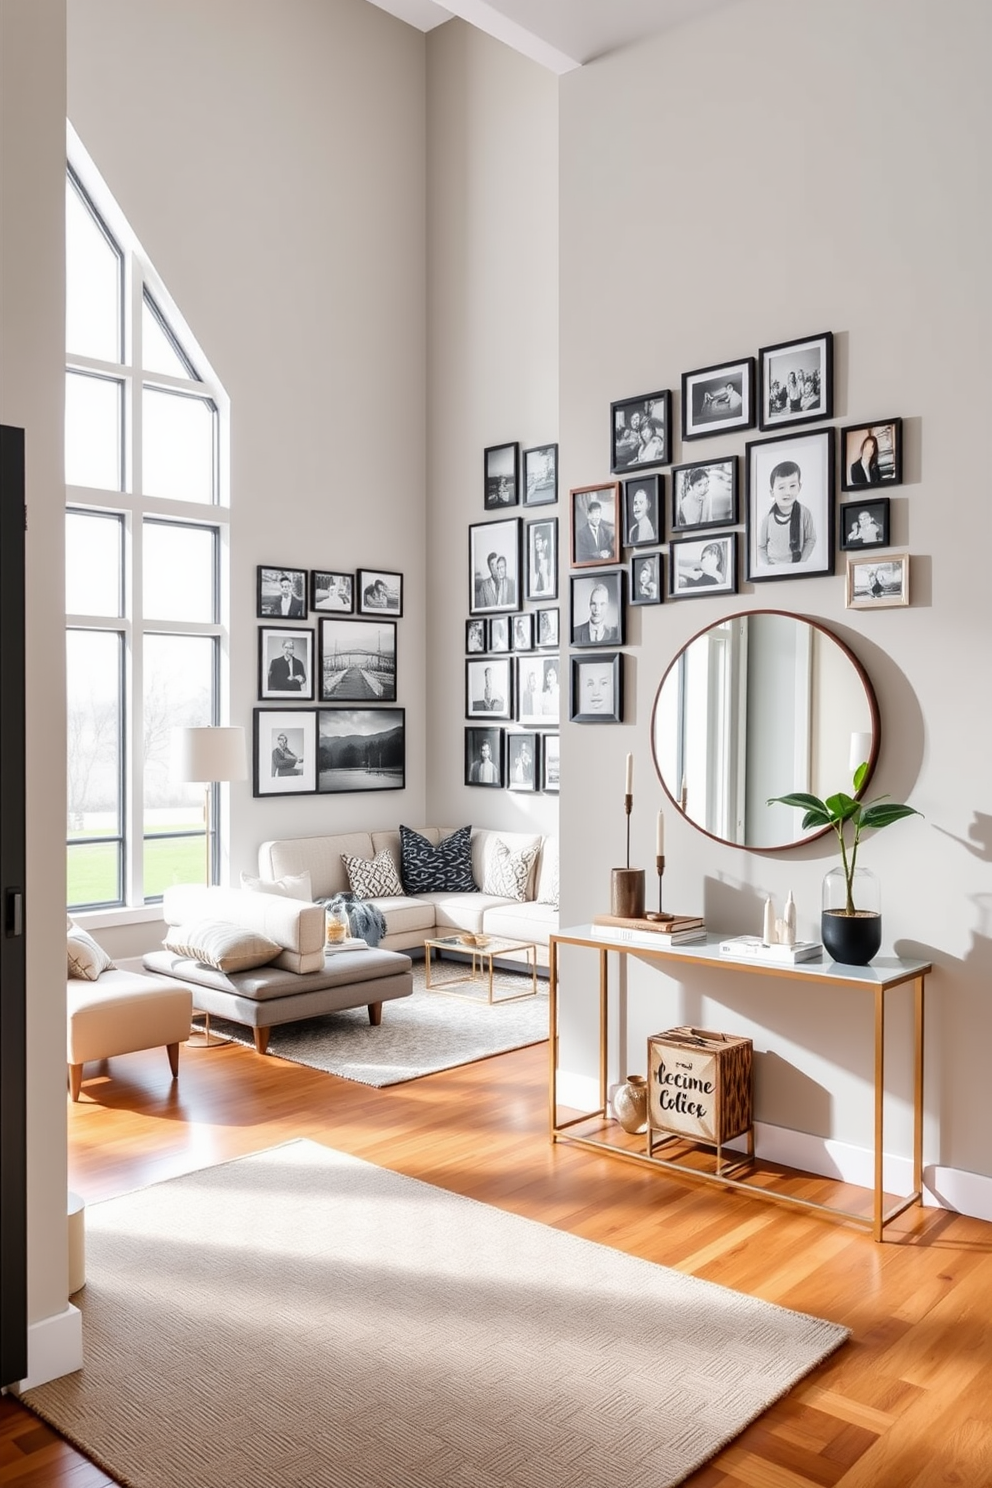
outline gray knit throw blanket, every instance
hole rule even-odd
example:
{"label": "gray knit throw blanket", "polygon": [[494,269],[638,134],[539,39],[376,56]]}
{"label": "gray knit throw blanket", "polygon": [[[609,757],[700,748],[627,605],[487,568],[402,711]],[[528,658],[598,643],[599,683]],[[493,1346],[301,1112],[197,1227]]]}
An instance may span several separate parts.
{"label": "gray knit throw blanket", "polygon": [[376,906],[360,899],[353,892],[339,892],[330,898],[317,899],[315,902],[323,906],[325,910],[344,906],[348,916],[350,936],[365,940],[369,946],[378,946],[387,929],[384,916]]}

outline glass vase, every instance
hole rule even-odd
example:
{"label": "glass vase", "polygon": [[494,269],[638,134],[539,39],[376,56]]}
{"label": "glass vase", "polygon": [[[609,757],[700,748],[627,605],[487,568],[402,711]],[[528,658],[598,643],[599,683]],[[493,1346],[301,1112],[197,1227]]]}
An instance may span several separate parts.
{"label": "glass vase", "polygon": [[839,865],[827,873],[823,881],[821,915],[821,938],[825,948],[835,961],[850,965],[867,965],[881,946],[882,930],[879,881],[871,869],[855,868],[852,881],[853,913],[848,910],[847,887],[843,870]]}
{"label": "glass vase", "polygon": [[325,944],[330,945],[338,944],[350,937],[350,926],[346,907],[342,904],[326,909],[325,916]]}

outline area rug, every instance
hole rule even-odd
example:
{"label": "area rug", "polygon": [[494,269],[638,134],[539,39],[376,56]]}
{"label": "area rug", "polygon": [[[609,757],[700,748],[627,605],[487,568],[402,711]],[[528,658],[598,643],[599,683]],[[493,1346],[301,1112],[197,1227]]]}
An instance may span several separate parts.
{"label": "area rug", "polygon": [[681,1274],[301,1140],[144,1189],[87,1209],[87,1284],[77,1298],[83,1314],[84,1369],[26,1392],[25,1403],[129,1488],[618,1488],[665,1488],[680,1482],[842,1343],[849,1330]]}
{"label": "area rug", "polygon": [[[548,1038],[547,982],[538,981],[539,996],[518,1002],[488,1005],[486,983],[461,984],[458,992],[474,994],[471,1001],[425,990],[423,963],[413,963],[414,990],[410,997],[384,1001],[381,1025],[371,1028],[365,1006],[273,1028],[269,1044],[269,1054],[371,1086],[387,1086],[542,1041]],[[530,988],[530,976],[509,972],[496,975],[497,996],[517,993]],[[211,1029],[253,1047],[252,1030],[219,1018],[211,1018]],[[443,965],[439,972],[432,965],[432,978],[437,981],[458,973],[455,965]]]}

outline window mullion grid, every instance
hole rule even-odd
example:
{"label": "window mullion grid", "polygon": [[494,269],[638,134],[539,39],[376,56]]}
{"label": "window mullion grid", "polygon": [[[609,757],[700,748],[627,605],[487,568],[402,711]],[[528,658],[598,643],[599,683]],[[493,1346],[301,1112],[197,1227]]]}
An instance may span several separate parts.
{"label": "window mullion grid", "polygon": [[143,842],[143,762],[144,758],[143,739],[144,720],[143,691],[144,662],[142,614],[143,534],[142,523],[132,504],[125,515],[125,664],[125,687],[127,764],[125,782],[126,887],[125,904],[132,905],[144,903],[144,852],[138,848]]}

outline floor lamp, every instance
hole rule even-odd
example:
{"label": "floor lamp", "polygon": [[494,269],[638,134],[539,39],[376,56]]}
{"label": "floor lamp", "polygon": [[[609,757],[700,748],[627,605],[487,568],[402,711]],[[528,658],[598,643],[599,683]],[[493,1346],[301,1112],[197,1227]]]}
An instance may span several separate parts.
{"label": "floor lamp", "polygon": [[[244,729],[239,726],[208,726],[204,727],[178,727],[173,730],[173,768],[176,779],[183,783],[199,783],[205,786],[204,802],[207,878],[208,887],[214,883],[215,865],[212,825],[212,792],[216,784],[247,779],[247,766]],[[193,1027],[188,1043],[188,1047],[210,1047],[232,1041],[210,1032],[210,1014],[204,1011],[204,1029]]]}

